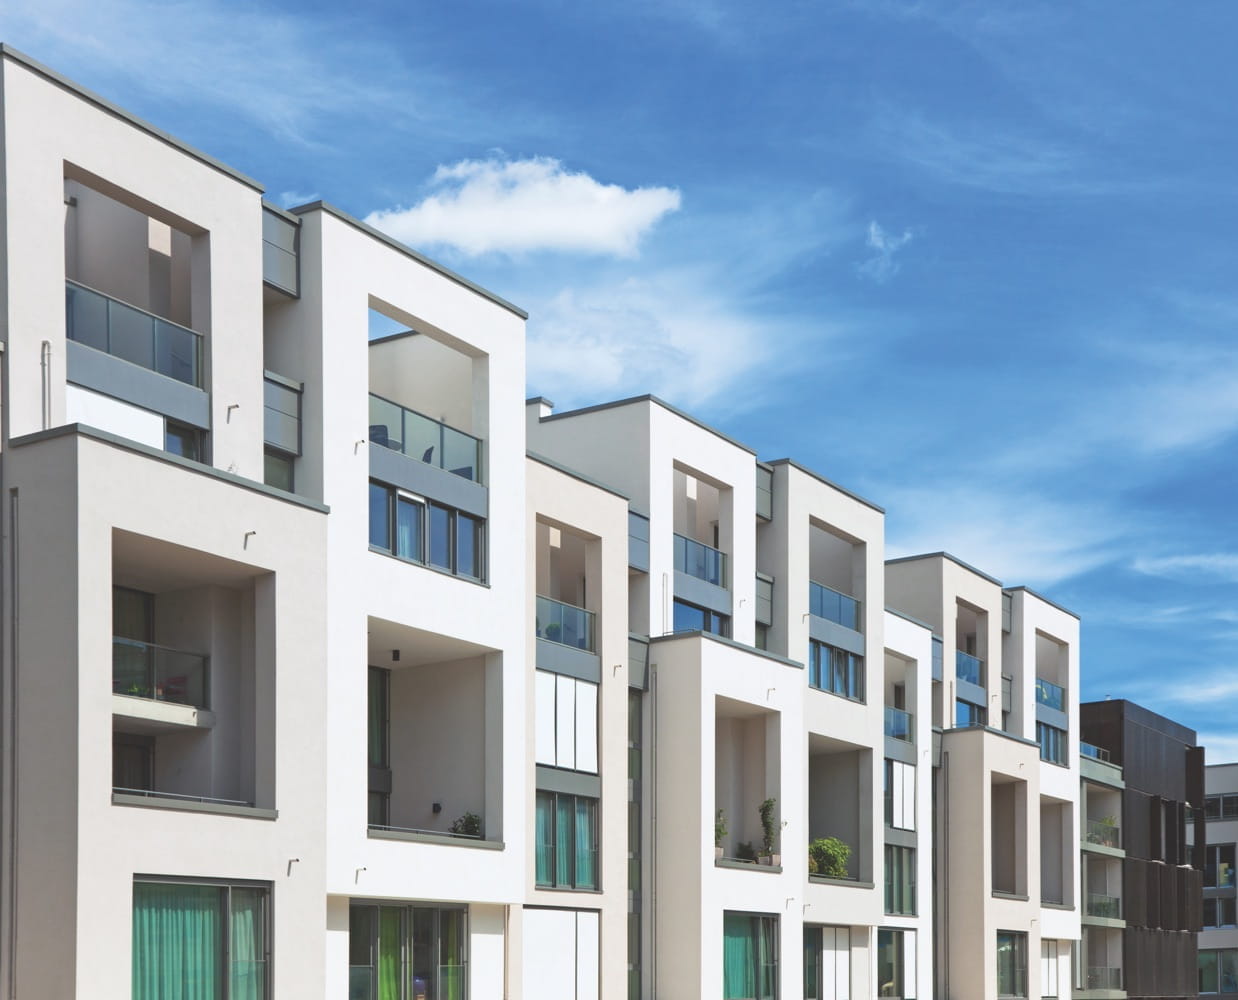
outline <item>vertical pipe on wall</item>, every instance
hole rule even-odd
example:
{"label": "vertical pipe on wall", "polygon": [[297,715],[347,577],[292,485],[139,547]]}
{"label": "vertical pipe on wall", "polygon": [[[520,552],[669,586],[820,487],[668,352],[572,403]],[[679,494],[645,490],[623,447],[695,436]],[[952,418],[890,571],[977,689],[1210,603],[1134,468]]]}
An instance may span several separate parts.
{"label": "vertical pipe on wall", "polygon": [[51,345],[49,340],[42,340],[40,352],[42,405],[41,411],[42,417],[42,429],[49,429],[51,422]]}

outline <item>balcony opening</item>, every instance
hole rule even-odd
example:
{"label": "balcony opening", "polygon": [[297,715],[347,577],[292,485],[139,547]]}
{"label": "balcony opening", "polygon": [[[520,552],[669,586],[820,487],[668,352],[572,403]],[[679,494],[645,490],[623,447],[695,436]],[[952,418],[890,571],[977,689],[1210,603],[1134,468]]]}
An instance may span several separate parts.
{"label": "balcony opening", "polygon": [[1094,845],[1117,849],[1123,846],[1121,833],[1122,793],[1117,789],[1085,781],[1082,786],[1081,808],[1084,815],[1083,841],[1085,845]]}
{"label": "balcony opening", "polygon": [[1061,906],[1073,901],[1073,855],[1076,849],[1074,834],[1075,827],[1074,812],[1071,803],[1041,796],[1040,805],[1040,835],[1041,903]]}
{"label": "balcony opening", "polygon": [[488,357],[431,325],[371,298],[369,356],[369,442],[398,452],[413,460],[479,484],[486,482],[484,442],[488,423]]}
{"label": "balcony opening", "polygon": [[988,687],[985,668],[985,661],[987,657],[987,614],[961,602],[957,602],[955,628],[956,638],[955,666],[957,679],[984,688]]}
{"label": "balcony opening", "polygon": [[727,552],[730,542],[730,489],[724,489],[680,468],[675,468],[673,480],[674,569],[720,588],[729,588],[729,572]]}
{"label": "balcony opening", "polygon": [[1083,872],[1085,888],[1084,901],[1084,916],[1115,919],[1124,919],[1122,859],[1087,852],[1083,857]]}
{"label": "balcony opening", "polygon": [[112,636],[113,790],[116,795],[240,806],[274,807],[274,665],[273,575],[230,560],[117,530],[113,535]]}
{"label": "balcony opening", "polygon": [[1124,986],[1123,965],[1123,929],[1116,927],[1082,926],[1081,984],[1083,990],[1122,990]]}
{"label": "balcony opening", "polygon": [[1027,782],[994,772],[991,776],[990,800],[991,810],[990,835],[991,859],[991,884],[993,893],[1028,898],[1027,873],[1027,805]]}
{"label": "balcony opening", "polygon": [[886,652],[884,658],[884,693],[883,697],[884,713],[884,736],[912,745],[916,743],[915,716],[912,710],[916,697],[917,672],[915,662]]}
{"label": "balcony opening", "polygon": [[372,835],[417,838],[425,835],[463,840],[501,840],[502,770],[502,654],[467,642],[370,617],[368,624],[367,717],[368,825]]}
{"label": "balcony opening", "polygon": [[[810,873],[819,877],[873,882],[873,859],[868,847],[873,841],[872,817],[873,791],[871,749],[837,740],[817,733],[810,733],[808,748],[808,843]],[[818,844],[821,840],[835,842],[824,848]]]}
{"label": "balcony opening", "polygon": [[596,542],[567,529],[539,521],[536,527],[536,633],[538,638],[591,653],[597,653],[595,600],[601,593],[597,582],[600,554]]}
{"label": "balcony opening", "polygon": [[203,334],[206,330],[209,275],[209,235],[190,231],[185,224],[144,201],[110,186],[110,195],[76,174],[65,179],[65,263],[68,339],[197,388],[203,387]]}
{"label": "balcony opening", "polygon": [[1037,705],[1062,713],[1068,713],[1067,687],[1069,672],[1068,646],[1038,631],[1035,638],[1036,688],[1035,696]]}
{"label": "balcony opening", "polygon": [[[724,857],[753,863],[782,853],[780,817],[784,806],[778,801],[780,784],[780,714],[739,701],[718,697],[715,703],[715,820],[721,819],[716,834],[725,826],[726,834],[716,839]],[[767,851],[761,805],[772,798],[771,841]]]}
{"label": "balcony opening", "polygon": [[865,588],[865,545],[813,521],[809,531],[809,610],[811,614],[856,631],[864,631],[861,598]]}

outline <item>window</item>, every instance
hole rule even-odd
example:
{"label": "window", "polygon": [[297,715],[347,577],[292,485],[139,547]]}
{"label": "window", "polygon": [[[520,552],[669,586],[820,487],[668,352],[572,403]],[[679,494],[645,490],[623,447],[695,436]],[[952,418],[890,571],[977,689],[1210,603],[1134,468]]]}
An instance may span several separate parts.
{"label": "window", "polygon": [[294,492],[294,457],[269,447],[264,450],[264,484],[288,492]]}
{"label": "window", "polygon": [[369,485],[369,546],[407,560],[428,565],[452,574],[480,581],[484,581],[484,521],[457,510],[413,496],[397,489],[372,481]]}
{"label": "window", "polygon": [[916,994],[916,940],[915,931],[881,928],[878,932],[877,963],[878,995],[882,997],[914,998]]}
{"label": "window", "polygon": [[1059,957],[1058,942],[1054,940],[1041,940],[1041,998],[1055,998],[1059,996]]}
{"label": "window", "polygon": [[536,797],[536,885],[543,887],[595,890],[599,888],[597,868],[598,803],[596,799],[538,790]]}
{"label": "window", "polygon": [[723,1000],[773,1000],[779,996],[778,969],[778,918],[772,915],[726,912],[724,918],[723,963],[724,985]]}
{"label": "window", "polygon": [[1066,761],[1066,751],[1067,735],[1065,731],[1038,721],[1037,726],[1037,740],[1040,746],[1040,758],[1045,761],[1065,765]]}
{"label": "window", "polygon": [[1198,977],[1200,993],[1238,993],[1238,950],[1232,949],[1223,950],[1199,950],[1198,955]]}
{"label": "window", "polygon": [[886,758],[884,788],[885,824],[896,829],[915,830],[915,766]]}
{"label": "window", "polygon": [[769,626],[758,622],[755,626],[755,639],[754,644],[756,649],[768,651],[769,647],[768,642],[768,636]]}
{"label": "window", "polygon": [[1206,847],[1203,884],[1206,887],[1235,887],[1234,869],[1235,865],[1235,844],[1210,845]]}
{"label": "window", "polygon": [[728,638],[730,634],[730,617],[677,599],[673,603],[673,632],[687,632],[700,631]]}
{"label": "window", "polygon": [[864,660],[862,656],[811,639],[809,654],[809,680],[810,686],[858,701],[864,701]]}
{"label": "window", "polygon": [[596,774],[598,770],[597,684],[537,669],[535,673],[535,700],[536,762],[543,765]]}
{"label": "window", "polygon": [[1027,997],[1027,934],[1019,932],[998,931],[996,949],[998,995],[1002,997]]}
{"label": "window", "polygon": [[349,962],[349,1000],[465,1000],[467,979],[467,912],[461,907],[353,904],[350,909]]}
{"label": "window", "polygon": [[1236,907],[1236,900],[1232,897],[1228,898],[1203,899],[1203,925],[1210,928],[1238,926]]}
{"label": "window", "polygon": [[850,927],[810,926],[804,926],[804,1000],[850,1000]]}
{"label": "window", "polygon": [[389,747],[390,721],[389,710],[390,670],[371,666],[368,670],[368,718],[367,751],[369,781],[368,786],[368,825],[373,826],[387,826],[390,822],[390,799],[391,777]]}
{"label": "window", "polygon": [[600,914],[595,910],[546,909],[537,907],[525,907],[523,917],[523,996],[532,1000],[599,1000]]}
{"label": "window", "polygon": [[885,848],[885,913],[890,914],[914,915],[916,911],[915,849],[909,847],[887,844]]}
{"label": "window", "polygon": [[959,728],[964,728],[972,726],[983,726],[987,724],[987,713],[985,707],[960,699],[956,699],[956,718],[955,725]]}
{"label": "window", "polygon": [[132,997],[136,1000],[168,1000],[172,998],[208,997],[212,1000],[265,1000],[269,995],[269,887],[252,884],[211,884],[183,881],[135,880],[133,890],[132,958]]}
{"label": "window", "polygon": [[203,435],[200,429],[177,423],[170,420],[165,420],[165,441],[164,450],[172,454],[196,461],[203,461]]}
{"label": "window", "polygon": [[1204,807],[1205,820],[1233,819],[1238,818],[1238,794],[1224,794],[1215,796],[1209,796],[1205,798]]}

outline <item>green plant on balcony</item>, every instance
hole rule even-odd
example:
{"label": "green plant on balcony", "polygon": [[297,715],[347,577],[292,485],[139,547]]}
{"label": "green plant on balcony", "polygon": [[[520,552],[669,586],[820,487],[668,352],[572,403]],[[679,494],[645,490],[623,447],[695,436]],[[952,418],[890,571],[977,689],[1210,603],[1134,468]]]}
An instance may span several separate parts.
{"label": "green plant on balcony", "polygon": [[467,812],[452,822],[450,832],[455,835],[480,838],[482,831],[482,817],[474,812]]}
{"label": "green plant on balcony", "polygon": [[557,623],[547,624],[544,630],[546,640],[559,643],[561,634],[561,625]]}
{"label": "green plant on balcony", "polygon": [[728,831],[723,810],[718,809],[716,813],[715,826],[715,847],[719,849],[723,847],[723,842],[727,835]]}
{"label": "green plant on balcony", "polygon": [[749,841],[741,842],[736,846],[736,859],[741,861],[754,862],[758,861],[758,855],[755,846]]}
{"label": "green plant on balcony", "polygon": [[764,800],[759,807],[763,835],[762,840],[762,850],[760,855],[761,859],[769,859],[768,864],[779,864],[781,860],[773,860],[779,857],[774,851],[777,828],[775,813],[777,800],[771,797]]}
{"label": "green plant on balcony", "polygon": [[844,879],[848,877],[848,863],[851,852],[851,846],[837,837],[816,838],[808,846],[810,874],[818,874],[828,878]]}

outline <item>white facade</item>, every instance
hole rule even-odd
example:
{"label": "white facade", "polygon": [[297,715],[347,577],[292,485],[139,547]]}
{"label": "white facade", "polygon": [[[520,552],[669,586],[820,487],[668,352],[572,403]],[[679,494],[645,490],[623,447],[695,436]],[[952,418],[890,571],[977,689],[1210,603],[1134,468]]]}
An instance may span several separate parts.
{"label": "white facade", "polygon": [[220,981],[224,997],[612,1000],[644,997],[915,998],[1067,995],[1080,914],[1077,618],[1024,588],[1011,589],[943,554],[886,562],[883,510],[787,459],[764,463],[751,450],[650,396],[558,414],[545,399],[524,401],[524,313],[323,202],[286,212],[263,202],[261,187],[4,47],[0,52],[5,192],[0,219],[0,524],[0,843],[0,978],[10,997],[158,998],[175,982]]}

